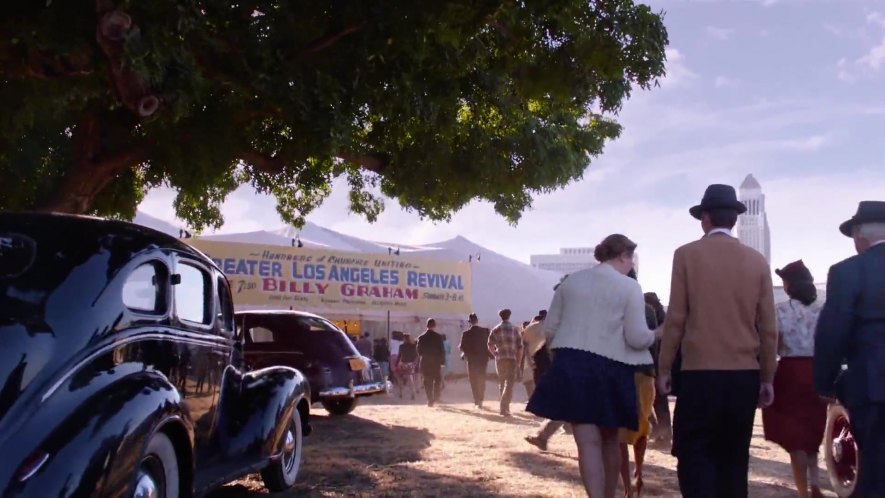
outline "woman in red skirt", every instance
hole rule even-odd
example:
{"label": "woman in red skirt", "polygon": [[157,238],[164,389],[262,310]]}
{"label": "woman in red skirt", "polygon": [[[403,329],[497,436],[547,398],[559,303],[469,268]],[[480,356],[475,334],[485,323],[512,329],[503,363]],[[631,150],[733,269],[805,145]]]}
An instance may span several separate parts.
{"label": "woman in red skirt", "polygon": [[779,335],[779,361],[774,381],[775,400],[771,406],[763,410],[763,423],[765,439],[777,444],[790,453],[791,465],[800,498],[822,497],[819,485],[818,464],[818,450],[822,442],[826,421],[827,404],[818,395],[813,387],[812,372],[812,361],[814,350],[814,334],[822,304],[817,298],[817,291],[811,274],[800,259],[775,272],[783,279],[784,289],[790,299],[776,306]]}

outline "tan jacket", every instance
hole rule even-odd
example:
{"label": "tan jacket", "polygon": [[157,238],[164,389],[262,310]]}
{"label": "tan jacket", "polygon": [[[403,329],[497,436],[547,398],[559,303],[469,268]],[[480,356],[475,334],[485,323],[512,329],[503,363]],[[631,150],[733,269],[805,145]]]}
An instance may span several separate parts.
{"label": "tan jacket", "polygon": [[778,336],[770,268],[763,256],[754,250],[741,244],[737,239],[724,234],[714,234],[678,248],[674,255],[670,302],[665,323],[660,355],[659,369],[660,375],[669,375],[677,352],[682,346],[682,370],[760,370],[762,382],[772,382],[775,373]]}
{"label": "tan jacket", "polygon": [[537,353],[546,342],[546,338],[543,323],[543,321],[533,321],[523,332],[523,340],[526,346],[526,354],[530,357]]}

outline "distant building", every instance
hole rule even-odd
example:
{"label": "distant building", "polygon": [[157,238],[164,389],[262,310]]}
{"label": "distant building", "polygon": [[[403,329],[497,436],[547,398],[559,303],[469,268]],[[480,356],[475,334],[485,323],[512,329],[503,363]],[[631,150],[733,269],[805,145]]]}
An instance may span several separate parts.
{"label": "distant building", "polygon": [[594,256],[594,248],[590,247],[583,248],[561,248],[559,254],[537,255],[530,256],[530,262],[531,266],[541,269],[558,272],[565,274],[575,272],[583,269],[590,268],[598,264]]}
{"label": "distant building", "polygon": [[[567,274],[596,266],[599,262],[595,259],[593,247],[583,247],[579,248],[561,248],[559,254],[537,255],[530,256],[530,265],[536,268]],[[634,256],[637,271],[638,273],[638,254]]]}
{"label": "distant building", "polygon": [[761,186],[752,174],[748,174],[738,189],[739,200],[746,205],[747,211],[739,216],[737,225],[738,237],[743,244],[756,250],[762,254],[770,264],[771,260],[770,237],[770,232],[765,209],[765,196],[762,192]]}

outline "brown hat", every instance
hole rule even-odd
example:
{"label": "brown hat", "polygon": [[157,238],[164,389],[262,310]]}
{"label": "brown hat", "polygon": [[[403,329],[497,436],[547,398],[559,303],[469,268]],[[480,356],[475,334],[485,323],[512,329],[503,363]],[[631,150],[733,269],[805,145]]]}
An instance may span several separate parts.
{"label": "brown hat", "polygon": [[775,273],[785,281],[794,282],[808,282],[813,283],[814,279],[809,269],[804,264],[802,260],[798,260],[787,265],[781,269],[776,269]]}

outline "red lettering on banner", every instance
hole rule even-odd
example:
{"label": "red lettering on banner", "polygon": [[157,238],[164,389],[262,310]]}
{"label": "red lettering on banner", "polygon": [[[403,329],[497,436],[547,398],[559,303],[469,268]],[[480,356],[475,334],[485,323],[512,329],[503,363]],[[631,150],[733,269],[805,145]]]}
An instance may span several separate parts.
{"label": "red lettering on banner", "polygon": [[412,300],[419,300],[419,289],[411,288],[402,289],[398,287],[357,285],[346,283],[341,285],[341,295],[347,297],[365,297],[389,299]]}
{"label": "red lettering on banner", "polygon": [[263,281],[262,290],[266,292],[272,292],[277,290],[277,281],[272,278],[264,278]]}
{"label": "red lettering on banner", "polygon": [[297,294],[312,294],[325,295],[329,285],[315,282],[307,282],[279,280],[271,278],[266,278],[262,280],[262,290],[265,292],[271,292]]}

